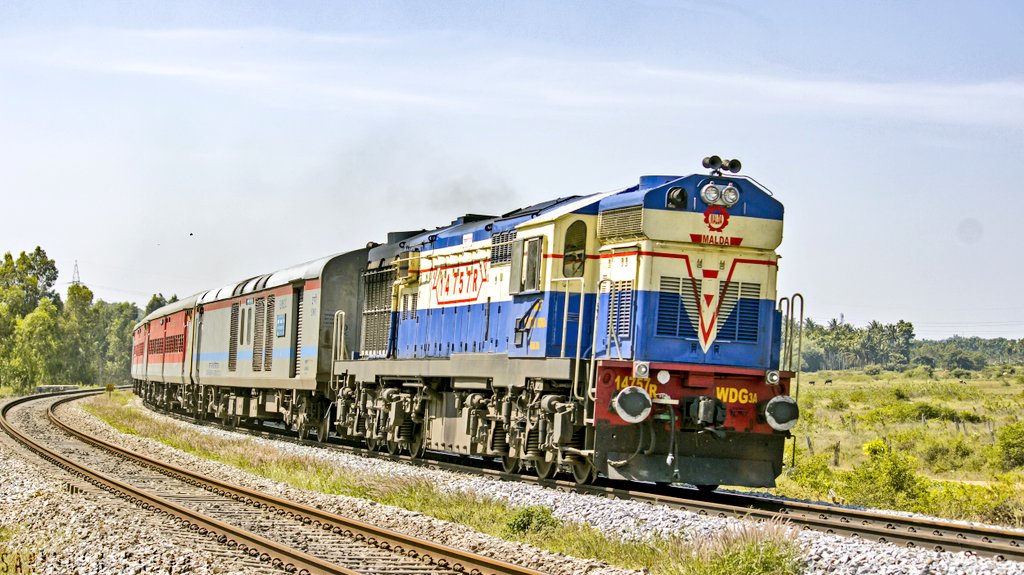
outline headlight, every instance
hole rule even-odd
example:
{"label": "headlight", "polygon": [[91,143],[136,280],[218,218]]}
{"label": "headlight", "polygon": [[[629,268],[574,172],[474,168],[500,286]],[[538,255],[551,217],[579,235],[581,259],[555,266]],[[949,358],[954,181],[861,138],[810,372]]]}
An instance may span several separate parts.
{"label": "headlight", "polygon": [[613,399],[611,403],[614,410],[625,422],[632,424],[636,424],[646,419],[650,415],[652,408],[652,401],[650,396],[645,389],[635,386],[629,386],[620,391]]}
{"label": "headlight", "polygon": [[701,196],[705,203],[711,204],[717,202],[721,196],[721,192],[719,188],[713,184],[708,184],[701,190]]}
{"label": "headlight", "polygon": [[774,429],[778,431],[787,431],[791,429],[796,425],[799,415],[799,410],[796,402],[792,397],[786,396],[776,396],[767,402],[765,409],[765,417],[769,425]]}
{"label": "headlight", "polygon": [[731,206],[737,203],[739,199],[739,193],[738,189],[730,184],[722,192],[722,200],[727,206]]}

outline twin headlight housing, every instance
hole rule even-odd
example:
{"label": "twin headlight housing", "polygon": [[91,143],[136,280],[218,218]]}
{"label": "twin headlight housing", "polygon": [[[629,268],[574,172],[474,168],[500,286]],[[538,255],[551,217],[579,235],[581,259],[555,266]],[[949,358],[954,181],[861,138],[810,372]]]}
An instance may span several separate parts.
{"label": "twin headlight housing", "polygon": [[704,186],[700,192],[702,200],[707,204],[712,205],[724,205],[730,207],[736,204],[739,200],[740,194],[738,189],[731,183],[727,184],[723,187],[712,182]]}

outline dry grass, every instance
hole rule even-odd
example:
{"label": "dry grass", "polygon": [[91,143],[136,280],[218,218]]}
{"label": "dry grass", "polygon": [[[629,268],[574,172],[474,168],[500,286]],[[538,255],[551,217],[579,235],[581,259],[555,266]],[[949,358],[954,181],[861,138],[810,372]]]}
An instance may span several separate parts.
{"label": "dry grass", "polygon": [[210,436],[175,422],[155,418],[144,410],[129,405],[134,395],[116,391],[112,397],[98,396],[85,403],[86,410],[123,432],[153,439],[175,448],[305,490],[357,497],[422,513],[429,516],[467,526],[482,533],[531,544],[543,549],[633,569],[645,569],[657,575],[726,574],[732,575],[795,574],[800,572],[799,547],[780,524],[758,524],[726,531],[715,537],[695,545],[688,544],[681,537],[655,538],[648,541],[627,541],[605,535],[586,524],[564,522],[554,517],[549,508],[541,506],[515,506],[473,493],[443,491],[429,481],[418,478],[397,478],[368,474],[357,474],[328,464],[314,457],[286,453],[272,447],[258,446],[249,438],[227,439]]}
{"label": "dry grass", "polygon": [[0,527],[0,575],[29,575],[33,572],[29,565],[35,560],[35,553],[11,546],[11,541],[18,531],[17,527],[8,526]]}

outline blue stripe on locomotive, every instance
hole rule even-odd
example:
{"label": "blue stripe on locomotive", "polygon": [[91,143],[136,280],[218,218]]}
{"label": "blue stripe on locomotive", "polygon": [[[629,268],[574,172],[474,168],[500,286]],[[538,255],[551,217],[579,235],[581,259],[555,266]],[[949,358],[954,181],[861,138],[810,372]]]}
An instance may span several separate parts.
{"label": "blue stripe on locomotive", "polygon": [[[515,297],[513,301],[496,302],[417,310],[417,316],[403,318],[397,313],[393,315],[397,329],[396,356],[401,359],[448,356],[454,353],[507,353],[511,357],[561,357],[564,295],[559,291]],[[720,320],[721,331],[705,355],[694,336],[658,334],[658,305],[667,305],[665,294],[655,291],[637,291],[630,336],[619,340],[622,356],[639,360],[721,365],[766,369],[778,369],[781,317],[772,300],[740,299],[730,315]],[[590,357],[593,338],[594,303],[599,299],[592,293],[584,295],[582,357]],[[521,345],[515,345],[515,325],[518,318],[524,317],[538,297],[544,298],[536,317],[547,317],[546,327],[533,327],[524,330]],[[736,330],[742,313],[747,315],[756,310],[755,341],[730,341],[722,332]],[[578,325],[574,316],[578,316],[580,295],[572,295],[569,302],[570,318],[567,327],[566,357],[575,357]],[[597,358],[619,357],[619,350],[609,340],[607,330],[601,329],[597,338]],[[602,294],[598,326],[606,326],[608,319],[608,294]]]}
{"label": "blue stripe on locomotive", "polygon": [[[415,317],[393,313],[397,329],[396,356],[401,359],[424,357],[446,357],[453,353],[507,353],[512,357],[557,357],[561,355],[564,295],[560,292],[515,296],[512,301],[494,302],[417,310]],[[534,317],[546,317],[547,326],[543,328],[535,326],[523,331],[522,344],[517,346],[515,327],[518,319],[525,317],[538,297],[544,299]],[[581,355],[590,355],[595,295],[586,294],[583,314],[584,328]],[[579,324],[571,320],[567,327],[566,356],[575,356]],[[574,294],[569,297],[570,320],[579,315],[580,294]],[[532,349],[534,342],[538,349]]]}

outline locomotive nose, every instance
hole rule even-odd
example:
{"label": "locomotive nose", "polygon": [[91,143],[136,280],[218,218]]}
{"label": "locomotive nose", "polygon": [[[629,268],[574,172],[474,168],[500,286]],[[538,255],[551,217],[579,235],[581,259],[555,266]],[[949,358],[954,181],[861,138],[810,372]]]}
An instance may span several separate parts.
{"label": "locomotive nose", "polygon": [[775,397],[768,401],[765,407],[765,417],[769,425],[774,429],[778,431],[787,431],[794,427],[799,417],[799,409],[795,400],[791,396],[782,395]]}

